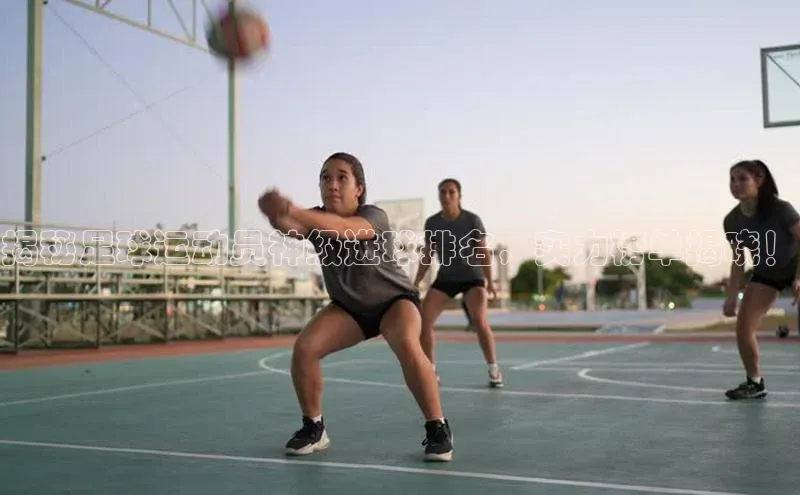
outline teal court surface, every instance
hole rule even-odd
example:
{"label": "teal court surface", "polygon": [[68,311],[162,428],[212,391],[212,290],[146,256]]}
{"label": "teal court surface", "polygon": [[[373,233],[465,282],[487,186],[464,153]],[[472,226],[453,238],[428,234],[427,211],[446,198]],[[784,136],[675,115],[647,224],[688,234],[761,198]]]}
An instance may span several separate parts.
{"label": "teal court surface", "polygon": [[656,493],[671,494],[795,494],[800,483],[798,421],[800,410],[800,348],[795,339],[762,343],[764,373],[771,396],[762,401],[732,403],[723,398],[723,389],[736,385],[743,376],[732,339],[699,342],[587,340],[571,342],[499,341],[498,352],[505,371],[506,388],[488,389],[486,369],[476,342],[440,342],[437,348],[443,403],[455,433],[455,457],[452,463],[427,464],[422,461],[423,421],[390,350],[379,340],[328,357],[324,362],[325,383],[324,410],[332,443],[328,451],[303,458],[285,458],[282,447],[301,422],[288,370],[289,348],[280,348],[65,365],[0,372],[0,488],[1,494],[110,493],[206,494],[423,493],[474,495],[491,493],[596,494]]}

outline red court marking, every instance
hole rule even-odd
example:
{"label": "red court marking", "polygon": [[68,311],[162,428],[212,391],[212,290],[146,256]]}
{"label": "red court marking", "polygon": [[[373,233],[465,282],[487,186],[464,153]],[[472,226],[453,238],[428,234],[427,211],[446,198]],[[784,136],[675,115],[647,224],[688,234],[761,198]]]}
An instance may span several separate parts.
{"label": "red court marking", "polygon": [[28,350],[21,351],[17,354],[0,354],[0,369],[5,370],[84,363],[91,363],[165,356],[173,356],[236,351],[264,348],[288,347],[295,341],[295,335],[289,336],[263,337],[246,337],[217,341],[210,340],[202,341],[177,341],[164,344],[114,345],[105,346],[98,349],[74,349]]}

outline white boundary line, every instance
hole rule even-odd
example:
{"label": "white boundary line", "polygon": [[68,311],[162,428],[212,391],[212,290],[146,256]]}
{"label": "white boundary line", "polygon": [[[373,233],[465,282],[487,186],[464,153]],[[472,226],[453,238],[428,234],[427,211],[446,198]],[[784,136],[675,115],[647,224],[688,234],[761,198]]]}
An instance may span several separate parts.
{"label": "white boundary line", "polygon": [[[580,370],[577,375],[581,378],[593,382],[626,386],[635,387],[643,387],[682,391],[711,393],[718,394],[722,393],[722,389],[712,389],[669,385],[646,383],[648,382],[618,380],[596,377],[589,375],[592,370],[591,368]],[[774,391],[769,391],[769,395],[800,396],[800,392]],[[689,372],[693,370],[683,370]],[[783,373],[786,374],[794,374],[792,373]]]}
{"label": "white boundary line", "polygon": [[[579,363],[565,365],[565,368],[570,367],[576,367],[576,365],[596,367],[603,367],[607,366],[623,368],[632,367],[680,367],[699,368],[718,369],[722,370],[729,369],[734,369],[743,372],[743,366],[739,363],[720,363],[698,362],[632,362],[626,361],[622,362],[604,361],[582,361]],[[800,366],[796,365],[770,365],[766,364],[761,366],[762,369],[769,370],[800,371]]]}
{"label": "white boundary line", "polygon": [[[155,388],[226,380],[242,378],[267,374],[269,372],[263,371],[252,371],[243,373],[220,375],[188,379],[171,380],[160,382],[155,382],[119,387],[93,390],[48,396],[38,397],[0,402],[0,407],[46,402],[50,401],[116,393]],[[290,351],[277,353],[268,357],[270,360],[290,354]]]}
{"label": "white boundary line", "polygon": [[[267,370],[256,371],[186,379],[180,379],[139,384],[119,387],[100,389],[46,396],[18,399],[0,402],[0,408],[11,406],[39,403],[60,400],[126,392],[156,388],[236,379],[275,373]],[[331,363],[323,363],[322,368],[328,368],[362,363],[381,364],[386,361],[374,359],[354,359],[343,361],[335,361]],[[270,355],[268,359],[274,359],[292,354],[290,350]],[[466,364],[466,361],[445,361],[441,363],[454,364]],[[475,365],[482,363],[474,360]]]}
{"label": "white boundary line", "polygon": [[528,369],[542,365],[573,361],[584,358],[598,356],[640,348],[649,345],[649,342],[642,342],[634,344],[584,352],[579,354],[552,359],[541,360],[527,363],[511,367],[510,369],[514,371]]}
{"label": "white boundary line", "polygon": [[[782,351],[769,350],[765,350],[761,349],[759,353],[761,356],[786,357],[800,357],[800,353],[793,353]],[[712,352],[724,354],[738,354],[738,350],[734,349],[728,349],[720,345],[715,345],[711,348]]]}
{"label": "white boundary line", "polygon": [[430,469],[374,464],[346,463],[340,462],[293,460],[282,458],[251,457],[230,455],[196,453],[161,450],[55,443],[21,441],[0,439],[0,444],[10,446],[48,448],[52,449],[73,450],[166,457],[198,459],[263,464],[312,466],[350,470],[373,471],[444,477],[517,482],[525,484],[539,484],[639,492],[681,495],[745,495],[740,493],[662,487],[559,479],[499,474]]}
{"label": "white boundary line", "polygon": [[124,392],[177,385],[181,385],[242,378],[251,376],[264,375],[264,371],[254,371],[235,374],[213,376],[190,379],[183,379],[148,383],[112,388],[101,389],[56,395],[14,400],[4,402],[0,402],[1,407],[44,402],[65,399],[85,397],[91,396]]}
{"label": "white boundary line", "polygon": [[[440,386],[439,391],[444,392],[483,394],[497,394],[505,396],[562,398],[568,399],[607,400],[668,404],[729,406],[729,400],[720,400],[714,401],[706,400],[672,399],[630,396],[569,393],[562,393],[540,392],[505,389],[501,391],[485,388],[464,388]],[[398,389],[406,390],[407,386],[403,383],[392,383],[332,377],[325,377],[323,381],[328,382]],[[269,356],[258,361],[259,367],[274,373],[290,376],[290,371],[269,366],[267,362],[278,356]],[[771,402],[757,405],[762,406],[782,408],[800,408],[800,403],[782,403]],[[745,406],[756,404],[743,402],[739,404]]]}
{"label": "white boundary line", "polygon": [[[258,364],[262,371],[257,371],[197,378],[173,380],[55,395],[0,402],[0,407],[20,405],[132,391],[172,386],[236,379],[273,373],[289,375],[289,371],[268,366],[266,362],[291,354],[291,350],[271,354],[259,360]],[[506,389],[500,392],[493,390],[450,387],[440,387],[441,392],[470,393],[500,393],[507,395],[522,397],[547,397],[571,399],[608,400],[693,405],[725,405],[729,401],[712,401],[655,398],[628,396],[569,393],[556,393],[513,390]],[[325,381],[359,385],[373,386],[387,388],[406,389],[405,384],[399,383],[395,384],[391,383],[331,377],[325,377]],[[327,368],[362,362],[385,362],[380,360],[368,359],[355,359],[346,361],[337,361],[322,365]],[[554,367],[541,366],[540,371],[569,371],[579,369],[575,366]],[[624,346],[589,352],[593,355],[627,350],[631,346]],[[793,408],[800,408],[800,404],[769,402],[768,407]],[[558,359],[563,363],[588,353]],[[442,363],[464,364],[468,361],[442,361]],[[647,363],[606,363],[610,365],[643,364]],[[607,364],[605,363],[580,363],[584,365]],[[633,369],[623,368],[619,371],[633,371]],[[681,364],[679,363],[649,363],[652,364]],[[541,361],[527,364],[545,364]],[[790,370],[798,367],[785,367]],[[648,344],[640,343],[636,347]],[[553,359],[546,362],[551,363]]]}
{"label": "white boundary line", "polygon": [[[668,374],[680,373],[693,374],[737,374],[741,376],[742,372],[740,369],[723,369],[701,368],[681,368],[659,367],[592,367],[591,370],[596,371],[605,371],[629,373],[627,372],[645,373]],[[589,369],[586,363],[576,363],[570,366],[542,367],[535,369],[538,371],[579,371]],[[770,371],[769,375],[784,376],[798,376],[798,371],[782,371]]]}

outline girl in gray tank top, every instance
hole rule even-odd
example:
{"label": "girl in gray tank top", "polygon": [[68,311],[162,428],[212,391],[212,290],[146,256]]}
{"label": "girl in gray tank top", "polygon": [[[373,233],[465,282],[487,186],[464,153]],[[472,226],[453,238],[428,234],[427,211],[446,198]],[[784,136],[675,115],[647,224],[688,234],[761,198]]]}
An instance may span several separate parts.
{"label": "girl in gray tank top", "polygon": [[436,279],[431,285],[426,295],[423,307],[422,346],[430,360],[435,363],[435,345],[434,328],[436,321],[451,299],[461,294],[465,313],[468,319],[470,328],[478,334],[478,341],[488,368],[488,385],[493,388],[504,387],[503,376],[497,361],[495,338],[487,317],[489,294],[496,295],[491,272],[492,258],[486,245],[487,232],[481,218],[476,214],[461,207],[461,184],[457,179],[445,178],[438,185],[441,210],[428,218],[424,225],[425,234],[422,258],[415,280],[415,286],[419,285],[425,277],[435,254],[439,260],[439,267]]}
{"label": "girl in gray tank top", "polygon": [[417,291],[395,257],[388,218],[384,211],[373,205],[366,204],[366,183],[363,167],[357,157],[344,153],[336,153],[325,160],[318,178],[323,205],[307,209],[298,207],[276,190],[267,191],[259,200],[259,208],[268,218],[272,226],[285,235],[310,241],[318,254],[324,281],[331,303],[314,316],[296,339],[293,350],[291,372],[302,415],[302,427],[293,434],[285,447],[287,455],[307,455],[327,448],[330,442],[322,414],[322,377],[320,362],[324,357],[381,334],[398,358],[408,387],[418,403],[425,420],[424,459],[430,461],[451,461],[453,449],[450,426],[442,411],[438,385],[432,364],[423,351],[420,341],[421,329],[420,304]]}
{"label": "girl in gray tank top", "polygon": [[[746,379],[736,387],[726,391],[726,396],[731,400],[764,398],[767,392],[764,379],[761,375],[759,350],[756,335],[760,321],[784,289],[792,289],[796,304],[800,285],[798,254],[800,250],[800,216],[791,203],[779,198],[777,186],[768,167],[760,159],[735,163],[730,170],[730,191],[739,202],[724,218],[723,223],[726,237],[733,251],[733,258],[723,311],[726,316],[737,316],[736,329],[737,343],[746,373]],[[753,275],[746,283],[744,294],[739,308],[739,292],[744,272],[744,250],[750,251],[753,264]]]}

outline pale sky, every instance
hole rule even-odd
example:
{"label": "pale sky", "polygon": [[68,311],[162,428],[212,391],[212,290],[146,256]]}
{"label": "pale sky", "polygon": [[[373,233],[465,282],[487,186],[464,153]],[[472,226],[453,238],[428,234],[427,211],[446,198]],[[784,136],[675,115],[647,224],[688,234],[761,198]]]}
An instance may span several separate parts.
{"label": "pale sky", "polygon": [[[639,246],[696,264],[696,258],[681,252],[681,240],[704,237],[722,252],[722,217],[735,205],[728,191],[728,167],[738,159],[761,158],[771,167],[783,198],[800,204],[800,128],[763,129],[759,48],[800,42],[800,3],[787,1],[680,0],[667,2],[564,0],[467,0],[458,2],[347,0],[252,0],[268,19],[275,36],[270,58],[242,72],[240,88],[240,228],[269,228],[256,208],[256,197],[267,187],[278,186],[302,206],[318,204],[317,176],[322,159],[336,150],[352,152],[366,165],[369,200],[424,198],[426,217],[438,209],[436,183],[445,176],[456,176],[464,186],[463,207],[480,215],[495,241],[509,245],[512,276],[520,261],[533,256],[536,232],[553,231],[575,238],[615,233],[641,238]],[[227,228],[226,75],[211,56],[56,0],[51,0],[45,14],[44,140],[43,219],[48,222],[97,227],[150,228],[160,221],[172,229],[187,221],[198,221],[201,231]],[[0,42],[5,48],[0,80],[0,139],[3,179],[0,183],[0,217],[21,220],[24,215],[26,1],[7,2],[0,24]],[[143,103],[53,13],[58,12],[147,104],[176,96],[62,152],[63,147],[143,108]],[[695,267],[708,278],[727,273],[727,259]],[[158,20],[177,32],[163,1],[155,0]],[[800,88],[788,86],[783,101],[800,109]],[[128,0],[125,13],[142,16],[147,2]],[[585,268],[574,267],[575,279],[583,279]]]}

